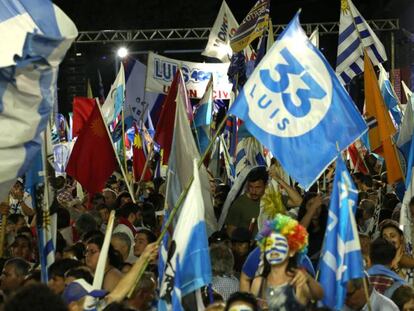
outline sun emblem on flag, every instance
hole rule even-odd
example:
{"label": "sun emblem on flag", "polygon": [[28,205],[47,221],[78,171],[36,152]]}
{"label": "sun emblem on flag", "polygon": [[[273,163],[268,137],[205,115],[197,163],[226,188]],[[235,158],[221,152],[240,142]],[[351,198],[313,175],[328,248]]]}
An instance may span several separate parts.
{"label": "sun emblem on flag", "polygon": [[51,224],[51,220],[50,216],[49,211],[43,211],[43,229],[46,229],[44,230],[49,231],[50,226]]}
{"label": "sun emblem on flag", "polygon": [[347,0],[341,0],[341,10],[343,13],[344,14],[348,14],[350,10],[350,8]]}
{"label": "sun emblem on flag", "polygon": [[134,139],[134,147],[138,149],[141,149],[142,148],[142,144],[141,139],[138,132],[137,134],[136,132]]}
{"label": "sun emblem on flag", "polygon": [[102,121],[96,118],[91,123],[91,125],[90,125],[94,135],[98,136],[99,137],[104,137],[105,133],[105,129],[102,125]]}

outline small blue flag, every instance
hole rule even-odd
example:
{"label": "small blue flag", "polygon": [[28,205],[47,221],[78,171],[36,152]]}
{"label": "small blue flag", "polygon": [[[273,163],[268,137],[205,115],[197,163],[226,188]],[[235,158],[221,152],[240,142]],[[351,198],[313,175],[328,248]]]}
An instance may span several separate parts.
{"label": "small blue flag", "polygon": [[358,197],[358,192],[344,163],[340,155],[338,156],[336,164],[336,170],[332,195],[329,210],[329,216],[320,263],[320,277],[319,281],[324,289],[324,294],[323,303],[327,306],[336,310],[342,309],[345,299],[347,282],[352,279],[364,277],[362,258],[358,234],[355,221],[355,214]]}

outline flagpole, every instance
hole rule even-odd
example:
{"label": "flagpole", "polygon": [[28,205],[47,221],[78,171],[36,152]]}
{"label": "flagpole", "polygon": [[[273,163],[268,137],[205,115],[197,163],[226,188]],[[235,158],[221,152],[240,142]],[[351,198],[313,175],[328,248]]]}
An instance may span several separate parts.
{"label": "flagpole", "polygon": [[105,128],[108,136],[109,138],[119,166],[121,170],[121,172],[127,186],[127,188],[133,202],[134,203],[136,203],[136,201],[130,184],[127,178],[123,167],[120,160],[113,142],[112,137],[107,126],[106,125],[105,121],[98,98],[95,98],[96,104],[97,105]]}
{"label": "flagpole", "polygon": [[144,178],[146,172],[149,166],[149,163],[154,153],[153,147],[147,157],[144,167],[139,180],[138,183],[137,189],[134,195],[138,197],[140,189],[141,189],[141,185]]}
{"label": "flagpole", "polygon": [[[0,239],[0,258],[3,258],[4,254],[4,244],[6,232],[7,220],[7,216],[6,214],[2,214],[1,218]],[[5,202],[1,204],[7,205],[9,204]]]}
{"label": "flagpole", "polygon": [[[100,290],[104,281],[106,264],[107,264],[108,254],[109,249],[113,230],[115,215],[115,210],[112,210],[109,216],[108,223],[105,234],[103,244],[99,255],[96,269],[92,285],[94,290]],[[83,307],[85,311],[88,307],[94,303],[94,298],[88,295],[84,302]]]}

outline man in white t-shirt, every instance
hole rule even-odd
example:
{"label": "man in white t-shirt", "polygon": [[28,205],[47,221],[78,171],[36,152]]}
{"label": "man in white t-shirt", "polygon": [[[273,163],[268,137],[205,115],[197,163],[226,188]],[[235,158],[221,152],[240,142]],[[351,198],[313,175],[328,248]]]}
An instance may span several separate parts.
{"label": "man in white t-shirt", "polygon": [[23,179],[19,178],[18,179],[10,191],[9,196],[9,205],[10,207],[9,214],[20,214],[25,216],[26,222],[28,219],[28,217],[33,216],[35,212],[32,205],[32,199],[29,193],[24,191]]}

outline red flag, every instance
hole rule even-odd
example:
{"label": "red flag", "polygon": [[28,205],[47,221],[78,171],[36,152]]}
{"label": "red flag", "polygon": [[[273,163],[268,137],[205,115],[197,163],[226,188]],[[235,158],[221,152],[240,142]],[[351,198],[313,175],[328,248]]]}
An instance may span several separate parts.
{"label": "red flag", "polygon": [[348,151],[351,160],[356,172],[360,172],[364,174],[368,174],[368,170],[357,148],[354,143],[348,147]]}
{"label": "red flag", "polygon": [[[138,131],[137,127],[134,124],[135,136],[134,134],[133,153],[133,166],[135,181],[139,181],[140,179],[145,166],[146,160],[145,153],[144,153],[141,135]],[[150,181],[152,176],[151,177],[151,172],[149,168],[147,168],[143,178],[143,181]]]}
{"label": "red flag", "polygon": [[74,146],[67,165],[66,172],[73,177],[91,194],[99,192],[104,188],[106,182],[115,169],[117,164],[113,147],[108,135],[107,131],[98,106],[96,104],[89,118],[80,132]]}
{"label": "red flag", "polygon": [[95,99],[83,97],[74,97],[73,100],[73,126],[72,135],[73,137],[77,137],[79,135],[80,131],[84,125],[87,121],[92,112],[94,107],[95,107]]}
{"label": "red flag", "polygon": [[162,161],[164,165],[168,163],[173,138],[175,117],[177,89],[179,76],[179,71],[177,70],[169,91],[163,103],[161,113],[157,125],[154,139],[160,146],[161,150],[163,150],[163,161]]}

